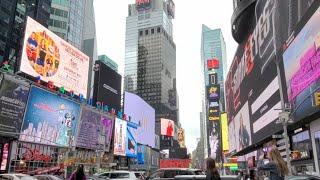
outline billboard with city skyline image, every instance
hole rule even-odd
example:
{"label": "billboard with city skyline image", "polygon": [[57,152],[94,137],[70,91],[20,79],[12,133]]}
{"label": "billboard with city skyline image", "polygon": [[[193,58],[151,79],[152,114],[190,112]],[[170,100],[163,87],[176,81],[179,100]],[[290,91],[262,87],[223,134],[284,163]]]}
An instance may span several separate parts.
{"label": "billboard with city skyline image", "polygon": [[296,31],[297,33],[293,36],[294,38],[287,48],[283,54],[283,59],[285,70],[285,76],[287,88],[287,93],[289,101],[293,107],[295,120],[299,120],[312,113],[318,110],[318,108],[312,106],[312,102],[313,102],[312,98],[315,91],[320,91],[320,22],[320,7],[315,12],[302,28],[301,30]]}
{"label": "billboard with city skyline image", "polygon": [[20,67],[19,71],[27,74],[33,77],[40,77],[41,80],[45,82],[52,81],[56,87],[63,87],[68,91],[73,91],[76,95],[82,94],[86,98],[87,94],[87,90],[89,67],[89,57],[49,30],[28,16],[27,20],[24,39],[21,58]]}
{"label": "billboard with city skyline image", "polygon": [[130,116],[131,122],[132,122],[138,125],[137,129],[131,128],[131,131],[137,142],[141,144],[148,145],[154,148],[155,146],[155,111],[153,107],[152,107],[140,97],[139,96],[132,93],[126,92],[125,91],[124,100],[124,114]]}
{"label": "billboard with city skyline image", "polygon": [[65,99],[57,95],[45,90],[32,86],[30,92],[29,99],[26,110],[25,115],[24,121],[22,125],[20,137],[20,141],[32,142],[36,143],[66,147],[70,145],[70,144],[74,144],[75,136],[77,133],[77,127],[79,119],[80,113],[80,106],[79,104],[68,99]]}

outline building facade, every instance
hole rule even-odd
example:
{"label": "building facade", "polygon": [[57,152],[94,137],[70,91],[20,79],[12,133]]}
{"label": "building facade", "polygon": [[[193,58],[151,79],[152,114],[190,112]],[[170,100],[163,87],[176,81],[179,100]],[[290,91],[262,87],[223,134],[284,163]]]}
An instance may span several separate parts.
{"label": "building facade", "polygon": [[[172,20],[174,17],[174,3],[170,0],[154,0],[144,2],[136,1],[136,4],[130,4],[128,8],[128,16],[126,22],[126,37],[125,60],[125,71],[124,86],[126,91],[132,92],[138,95],[156,109],[156,133],[160,135],[160,118],[164,118],[171,119],[178,123],[178,107],[176,85],[176,47],[173,39],[172,24]],[[171,145],[173,138],[171,138]]]}
{"label": "building facade", "polygon": [[108,57],[109,56],[103,55],[99,55],[98,58],[98,60],[102,61],[102,62],[115,71],[118,72],[118,64]]}
{"label": "building facade", "polygon": [[[214,123],[211,119],[209,111],[212,112],[211,105],[212,102],[208,99],[209,95],[208,94],[207,89],[212,87],[213,84],[209,78],[209,74],[216,74],[216,78],[214,86],[218,86],[220,90],[219,97],[215,111],[217,111],[219,116],[219,112],[223,112],[225,108],[224,91],[224,82],[227,63],[226,54],[226,47],[224,39],[222,33],[221,29],[211,29],[205,25],[202,26],[201,53],[201,59],[203,78],[203,98],[202,111],[200,114],[200,126],[202,130],[201,133],[200,143],[203,147],[204,152],[203,154],[205,159],[209,156],[219,160],[221,156],[221,140],[220,145],[216,145],[213,147],[215,143],[211,142],[215,132],[219,138],[219,117]],[[209,68],[208,63],[214,59],[218,62],[213,69]]]}

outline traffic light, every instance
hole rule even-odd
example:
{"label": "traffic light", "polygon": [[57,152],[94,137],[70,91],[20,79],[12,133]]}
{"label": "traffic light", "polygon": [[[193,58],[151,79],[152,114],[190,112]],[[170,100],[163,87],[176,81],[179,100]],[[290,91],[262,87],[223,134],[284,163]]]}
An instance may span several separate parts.
{"label": "traffic light", "polygon": [[314,94],[315,98],[315,104],[316,106],[320,106],[320,92],[317,92]]}

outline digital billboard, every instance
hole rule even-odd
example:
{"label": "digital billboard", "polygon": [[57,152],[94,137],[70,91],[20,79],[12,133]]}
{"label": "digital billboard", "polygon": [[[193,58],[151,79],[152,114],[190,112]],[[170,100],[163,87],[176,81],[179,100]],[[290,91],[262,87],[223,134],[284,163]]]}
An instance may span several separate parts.
{"label": "digital billboard", "polygon": [[154,148],[155,146],[155,109],[152,107],[150,105],[137,95],[133,94],[134,93],[125,92],[124,97],[124,114],[126,114],[131,117],[131,122],[135,123],[139,125],[137,129],[132,129],[132,133],[136,139],[137,142],[141,144],[148,145]]}
{"label": "digital billboard", "polygon": [[288,99],[292,106],[296,111],[294,115],[295,120],[299,120],[303,118],[309,114],[312,114],[320,109],[316,107],[313,107],[312,98],[310,98],[310,93],[318,90],[320,85],[320,18],[320,8],[316,10],[316,11],[304,26],[301,31],[296,34],[293,40],[283,54],[283,59],[285,70],[285,76],[287,88]]}
{"label": "digital billboard", "polygon": [[122,77],[115,71],[99,60],[100,61],[96,61],[97,72],[96,70],[95,73],[94,78],[93,103],[99,102],[102,102],[110,108],[114,108],[115,110],[120,111],[121,109],[121,81]]}
{"label": "digital billboard", "polygon": [[219,100],[220,98],[220,85],[218,84],[214,85],[207,86],[207,98],[210,100]]}
{"label": "digital billboard", "polygon": [[124,156],[126,155],[126,151],[127,133],[127,122],[118,118],[115,119],[115,124],[114,141],[114,155]]}
{"label": "digital billboard", "polygon": [[76,94],[82,94],[86,99],[89,68],[89,57],[43,26],[28,16],[26,26],[21,59],[20,71],[34,77],[39,77],[46,82],[52,81],[56,87],[64,87],[68,91],[72,91]]}
{"label": "digital billboard", "polygon": [[220,111],[219,107],[209,107],[208,113],[208,117],[209,121],[216,121],[220,120]]}
{"label": "digital billboard", "polygon": [[216,58],[211,59],[207,60],[207,67],[209,70],[212,69],[219,69],[219,60]]}
{"label": "digital billboard", "polygon": [[80,111],[80,106],[79,104],[68,99],[63,98],[57,95],[42,89],[33,86],[31,88],[28,102],[24,120],[21,130],[20,141],[32,142],[37,143],[49,145],[53,145],[66,147],[72,144],[74,144],[75,136],[77,133],[77,127],[79,119]]}
{"label": "digital billboard", "polygon": [[222,113],[221,116],[221,132],[222,138],[221,136],[222,142],[222,150],[224,151],[228,151],[229,149],[229,139],[228,126],[227,113]]}
{"label": "digital billboard", "polygon": [[218,82],[218,74],[216,73],[212,73],[210,74],[209,75],[209,85],[216,85]]}
{"label": "digital billboard", "polygon": [[[160,159],[160,168],[189,168],[190,166],[191,160],[189,159]],[[161,177],[159,178],[163,178],[165,177]]]}
{"label": "digital billboard", "polygon": [[77,139],[77,144],[76,142],[77,147],[85,148],[90,149],[104,149],[104,145],[106,146],[106,150],[109,151],[110,143],[111,139],[110,138],[110,134],[112,133],[113,125],[113,120],[107,117],[102,116],[100,112],[88,107],[83,106],[81,112],[80,128],[79,131]]}
{"label": "digital billboard", "polygon": [[151,7],[151,0],[136,0],[135,3],[136,1],[135,6],[136,4],[136,9],[139,11],[149,10]]}
{"label": "digital billboard", "polygon": [[101,119],[102,124],[104,127],[105,132],[106,150],[108,152],[110,150],[111,142],[113,134],[114,120],[114,118],[109,116],[110,115],[102,114]]}
{"label": "digital billboard", "polygon": [[126,155],[127,157],[136,158],[137,156],[137,144],[135,138],[131,132],[132,128],[127,127],[129,128],[127,128],[127,133],[126,148]]}
{"label": "digital billboard", "polygon": [[208,121],[207,128],[209,146],[208,149],[209,156],[214,159],[218,162],[220,162],[222,158],[221,155],[222,157],[221,146],[222,148],[221,140],[220,121]]}
{"label": "digital billboard", "polygon": [[[25,108],[27,103],[30,86],[29,84],[18,79],[13,76],[5,74],[0,74],[0,110],[1,108],[0,115],[0,134],[4,134],[7,136],[12,136],[17,137],[20,132],[24,114]],[[12,133],[16,133],[17,135],[13,134]]]}
{"label": "digital billboard", "polygon": [[171,137],[175,136],[174,135],[174,131],[175,127],[174,129],[175,126],[174,121],[167,119],[161,118],[161,135]]}
{"label": "digital billboard", "polygon": [[180,147],[183,148],[187,147],[185,145],[185,130],[181,128],[178,130],[177,137],[177,139]]}

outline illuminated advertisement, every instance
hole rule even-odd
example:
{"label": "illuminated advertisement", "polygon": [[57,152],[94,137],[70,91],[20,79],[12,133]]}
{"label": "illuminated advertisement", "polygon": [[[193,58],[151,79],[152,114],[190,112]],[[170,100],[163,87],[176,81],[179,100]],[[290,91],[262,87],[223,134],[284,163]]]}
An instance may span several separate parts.
{"label": "illuminated advertisement", "polygon": [[145,164],[145,146],[143,145],[138,145],[137,148],[137,160],[138,164]]}
{"label": "illuminated advertisement", "polygon": [[101,118],[101,122],[104,127],[105,133],[105,139],[106,151],[108,152],[110,149],[111,143],[113,132],[114,120],[113,120],[114,118],[109,116],[109,115],[102,114]]}
{"label": "illuminated advertisement", "polygon": [[131,122],[135,123],[139,125],[137,129],[132,129],[132,133],[136,139],[137,142],[141,144],[148,145],[152,147],[155,147],[155,110],[150,105],[137,95],[133,94],[134,93],[125,92],[124,99],[124,113],[131,117]]}
{"label": "illuminated advertisement", "polygon": [[80,129],[79,132],[77,139],[77,147],[79,147],[91,149],[104,149],[104,144],[106,147],[107,152],[109,150],[110,142],[110,135],[112,132],[113,124],[113,120],[109,119],[111,118],[103,117],[99,112],[88,107],[83,107],[81,113]]}
{"label": "illuminated advertisement", "polygon": [[76,94],[82,94],[86,99],[87,91],[89,64],[89,57],[68,43],[46,28],[28,16],[27,20],[25,33],[20,67],[20,71],[34,77],[39,77],[46,82],[52,81],[56,87],[64,87],[68,91],[72,91]]}
{"label": "illuminated advertisement", "polygon": [[208,139],[209,144],[208,151],[210,157],[214,159],[218,162],[222,161],[221,160],[221,154],[222,156],[221,148],[221,144],[220,121],[208,121],[207,127]]}
{"label": "illuminated advertisement", "polygon": [[299,120],[303,118],[307,115],[317,111],[319,109],[312,106],[312,98],[309,98],[311,92],[315,91],[319,88],[320,84],[320,17],[320,8],[316,10],[316,11],[309,20],[295,37],[289,46],[285,51],[283,55],[283,60],[284,64],[288,98],[294,109],[298,108],[294,115],[296,120]]}
{"label": "illuminated advertisement", "polygon": [[239,151],[251,145],[251,133],[250,120],[248,103],[245,103],[245,104],[235,117],[229,124],[229,130],[228,128],[229,136],[229,151],[232,152]]}
{"label": "illuminated advertisement", "polygon": [[209,100],[219,100],[220,98],[220,85],[218,84],[216,85],[212,85],[207,87],[207,96]]}
{"label": "illuminated advertisement", "polygon": [[177,137],[177,138],[180,148],[185,148],[185,130],[181,128],[178,130]]}
{"label": "illuminated advertisement", "polygon": [[211,73],[213,74],[209,74],[209,85],[216,85],[218,82],[218,74],[216,73]]}
{"label": "illuminated advertisement", "polygon": [[136,9],[139,11],[149,10],[151,7],[151,0],[136,0],[135,3],[136,1],[135,5],[136,3]]}
{"label": "illuminated advertisement", "polygon": [[126,156],[129,157],[136,158],[137,156],[137,144],[135,139],[131,132],[131,129],[133,128],[127,128],[127,135],[126,150]]}
{"label": "illuminated advertisement", "polygon": [[[191,160],[189,159],[160,159],[160,168],[189,168],[190,166]],[[161,178],[163,178],[162,176]]]}
{"label": "illuminated advertisement", "polygon": [[5,143],[1,148],[2,148],[2,154],[1,152],[2,156],[1,161],[1,165],[0,169],[1,171],[5,171],[7,168],[9,153],[9,143]]}
{"label": "illuminated advertisement", "polygon": [[229,149],[229,139],[228,126],[227,113],[222,113],[221,116],[221,130],[222,138],[221,136],[222,142],[222,150],[224,151],[228,151]]}
{"label": "illuminated advertisement", "polygon": [[208,117],[209,121],[216,121],[220,120],[220,111],[219,107],[209,107],[208,113]]}
{"label": "illuminated advertisement", "polygon": [[126,151],[127,133],[127,122],[118,118],[115,119],[115,124],[114,141],[114,155],[124,156],[126,155]]}
{"label": "illuminated advertisement", "polygon": [[161,118],[161,135],[171,137],[175,136],[174,135],[174,128],[175,130],[174,125],[175,127],[174,122],[174,121],[167,119]]}
{"label": "illuminated advertisement", "polygon": [[219,60],[215,58],[207,60],[207,68],[210,69],[219,69]]}
{"label": "illuminated advertisement", "polygon": [[57,95],[33,86],[30,91],[30,95],[20,136],[20,141],[32,142],[41,144],[61,146],[65,147],[74,144],[75,136],[77,133],[77,125],[79,120],[80,110],[80,106],[79,104],[67,99],[65,99]]}
{"label": "illuminated advertisement", "polygon": [[[6,136],[19,136],[17,135],[20,131],[23,119],[25,108],[27,103],[30,85],[28,83],[22,82],[13,76],[4,74],[0,74],[0,84],[1,82],[0,89],[0,128],[1,134],[5,133]],[[9,133],[17,133],[15,134],[11,134]]]}

